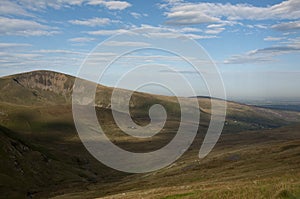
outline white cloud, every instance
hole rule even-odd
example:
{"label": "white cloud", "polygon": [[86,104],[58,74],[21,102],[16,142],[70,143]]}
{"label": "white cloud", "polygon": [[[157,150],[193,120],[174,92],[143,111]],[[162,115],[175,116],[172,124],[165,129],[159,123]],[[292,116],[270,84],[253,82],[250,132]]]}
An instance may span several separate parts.
{"label": "white cloud", "polygon": [[275,56],[275,55],[279,55],[287,53],[296,52],[300,52],[300,47],[289,45],[285,46],[275,46],[261,49],[255,50],[250,53],[250,55],[254,55],[263,54]]}
{"label": "white cloud", "polygon": [[32,53],[13,53],[1,52],[0,55],[1,57],[5,57],[9,58],[9,57],[21,59],[29,59],[36,58],[41,56],[40,54]]}
{"label": "white cloud", "polygon": [[87,3],[90,5],[102,5],[106,7],[111,10],[122,10],[127,8],[131,6],[131,4],[125,1],[113,1],[97,0],[91,0]]}
{"label": "white cloud", "polygon": [[75,37],[77,38],[72,38],[67,41],[78,43],[84,43],[93,41],[97,40],[95,38],[87,37]]}
{"label": "white cloud", "polygon": [[204,32],[207,34],[218,34],[224,31],[226,29],[224,28],[216,28],[212,29],[209,29]]}
{"label": "white cloud", "polygon": [[68,7],[77,5],[78,6],[82,4],[85,0],[50,0],[52,1],[46,0],[17,0],[20,5],[25,8],[28,9],[32,10],[37,11],[43,10],[49,7],[52,8],[56,9],[60,9],[64,7]]}
{"label": "white cloud", "polygon": [[211,24],[206,27],[208,28],[221,28],[225,26],[227,24],[223,23],[219,23],[221,24]]}
{"label": "white cloud", "polygon": [[175,32],[151,32],[146,34],[150,37],[165,38],[177,38],[186,37],[192,39],[206,39],[217,38],[216,36],[208,35],[189,34],[188,33],[184,34],[179,34]]}
{"label": "white cloud", "polygon": [[142,17],[146,17],[149,15],[147,14],[142,14],[135,12],[131,12],[130,15],[131,15],[135,18],[138,19]]}
{"label": "white cloud", "polygon": [[232,26],[233,24],[234,23],[226,22],[221,22],[223,23],[211,24],[207,25],[207,30],[203,31],[207,34],[212,34],[216,35],[221,33],[222,32],[226,30],[224,26],[228,25]]}
{"label": "white cloud", "polygon": [[[28,66],[32,67],[32,66],[37,63],[35,61],[42,59],[41,58],[40,54],[32,53],[21,53],[3,52],[4,51],[0,52],[0,66],[2,66],[1,69],[2,70],[0,76],[4,75],[3,72],[3,70],[13,70],[15,74],[16,73],[21,70],[24,70],[24,66]],[[13,68],[17,68],[15,72]]]}
{"label": "white cloud", "polygon": [[55,34],[58,34],[59,32],[53,28],[50,27],[39,23],[34,21],[21,19],[15,19],[3,17],[0,17],[0,35],[9,35],[28,36],[41,36],[45,35],[47,36]]}
{"label": "white cloud", "polygon": [[199,72],[194,70],[162,70],[159,72],[164,73],[175,73],[179,74],[177,73],[188,75],[199,75]]}
{"label": "white cloud", "polygon": [[68,54],[83,55],[87,55],[87,53],[85,52],[81,52],[68,50],[54,49],[49,49],[51,50],[47,49],[47,50],[45,49],[41,49],[43,50],[33,51],[37,53],[52,54]]}
{"label": "white cloud", "polygon": [[94,27],[97,26],[101,26],[109,24],[113,21],[107,18],[101,18],[95,17],[97,18],[93,18],[85,20],[70,20],[69,23],[76,25],[81,25]]}
{"label": "white cloud", "polygon": [[127,2],[123,1],[107,1],[105,2],[104,3],[104,4],[108,9],[113,10],[122,10],[127,8],[131,6],[131,4]]}
{"label": "white cloud", "polygon": [[180,29],[181,31],[182,32],[203,32],[203,30],[198,28],[184,27],[186,28],[182,28]]}
{"label": "white cloud", "polygon": [[150,37],[167,38],[178,38],[183,36],[186,37],[193,39],[203,39],[216,38],[216,36],[201,34],[194,34],[197,32],[204,32],[200,29],[196,28],[173,28],[161,26],[156,26],[146,25],[142,24],[141,26],[136,29],[136,31]]}
{"label": "white cloud", "polygon": [[31,44],[23,43],[0,43],[0,47],[1,49],[16,48],[20,48],[33,46]]}
{"label": "white cloud", "polygon": [[193,12],[189,11],[190,12],[182,11],[175,11],[177,12],[172,12],[167,14],[167,17],[171,19],[169,20],[168,21],[167,19],[166,24],[173,25],[189,25],[205,23],[211,23],[220,22],[221,20],[216,17],[210,16],[200,12],[196,11]]}
{"label": "white cloud", "polygon": [[207,23],[211,23],[221,21],[253,20],[283,19],[300,19],[300,9],[299,11],[300,4],[300,0],[288,0],[281,3],[272,6],[262,7],[258,7],[247,4],[235,4],[235,5],[228,3],[224,4],[220,3],[192,3],[180,1],[170,2],[170,1],[162,7],[167,10],[165,14],[168,19],[167,22],[168,24],[177,25],[185,25]]}
{"label": "white cloud", "polygon": [[127,8],[131,6],[131,4],[125,1],[104,0],[17,0],[18,3],[24,8],[31,10],[38,11],[47,9],[48,7],[56,9],[59,9],[74,6],[81,6],[85,4],[97,6],[100,5],[104,6],[108,9],[113,10],[122,10]]}
{"label": "white cloud", "polygon": [[178,29],[161,26],[152,26],[143,24],[139,27],[134,26],[130,28],[135,31],[134,32],[124,29],[106,30],[90,31],[86,32],[91,35],[107,36],[117,34],[132,34],[139,33],[149,37],[168,38],[176,38],[184,36],[189,38],[196,39],[203,39],[216,38],[216,36],[212,35],[199,34],[195,34],[195,32],[202,32],[202,30],[201,29],[193,28],[178,28]]}
{"label": "white cloud", "polygon": [[284,19],[299,19],[300,17],[300,11],[299,9],[300,5],[300,1],[298,0],[287,0],[275,5],[270,7],[269,9],[270,14],[272,14],[275,18]]}
{"label": "white cloud", "polygon": [[142,15],[138,13],[134,12],[129,13],[135,18],[137,19],[141,17],[142,17]]}
{"label": "white cloud", "polygon": [[264,38],[264,41],[280,41],[286,38],[282,37],[273,37],[269,36],[269,37]]}
{"label": "white cloud", "polygon": [[257,24],[253,26],[261,29],[268,29],[268,26],[260,24]]}
{"label": "white cloud", "polygon": [[[84,57],[77,54],[65,54],[61,55],[60,53],[50,56],[46,54],[35,52],[29,52],[25,53],[25,52],[16,53],[0,52],[0,76],[14,74],[26,71],[29,71],[43,69],[57,70],[61,71],[63,66],[65,67],[65,71],[68,70],[72,70],[77,71],[76,70],[81,64]],[[73,73],[76,74],[76,72]]]}
{"label": "white cloud", "polygon": [[109,46],[134,46],[143,47],[151,45],[149,43],[141,42],[133,42],[117,41],[107,41],[109,42],[105,42],[104,45]]}
{"label": "white cloud", "polygon": [[291,21],[293,22],[288,22],[277,24],[272,26],[272,28],[280,31],[291,31],[300,30],[300,21]]}
{"label": "white cloud", "polygon": [[3,15],[11,15],[28,16],[33,16],[33,15],[29,13],[19,5],[15,2],[8,0],[1,0],[0,9],[0,13]]}
{"label": "white cloud", "polygon": [[225,64],[235,64],[254,63],[270,61],[274,61],[274,57],[285,54],[292,53],[300,53],[300,38],[295,38],[297,39],[289,39],[289,41],[284,43],[287,45],[275,46],[273,46],[265,48],[253,50],[241,55],[235,55],[224,61]]}
{"label": "white cloud", "polygon": [[[52,70],[62,70],[62,66],[65,70],[73,70],[76,75],[76,70],[80,65],[84,59],[88,54],[88,52],[73,51],[71,50],[57,49],[33,50],[21,48],[23,49],[18,49],[18,51],[14,50],[15,51],[0,51],[0,76],[6,74],[13,74],[21,72],[25,70],[49,69]],[[9,44],[5,43],[1,43],[0,47],[1,46],[6,47],[10,47],[14,48],[16,46],[26,47],[31,45],[24,43],[13,43]]]}
{"label": "white cloud", "polygon": [[224,64],[246,64],[261,63],[270,62],[274,60],[270,57],[262,56],[252,56],[248,54],[244,54],[246,55],[235,55],[224,61]]}
{"label": "white cloud", "polygon": [[93,35],[106,36],[111,35],[124,33],[128,33],[130,31],[123,29],[117,29],[113,30],[105,30],[89,31],[87,32],[88,34]]}

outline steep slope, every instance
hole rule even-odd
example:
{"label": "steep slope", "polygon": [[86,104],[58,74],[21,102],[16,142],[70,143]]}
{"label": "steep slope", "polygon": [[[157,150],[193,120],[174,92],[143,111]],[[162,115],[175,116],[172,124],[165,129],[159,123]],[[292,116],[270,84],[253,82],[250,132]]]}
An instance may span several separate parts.
{"label": "steep slope", "polygon": [[0,126],[0,155],[1,159],[0,172],[0,198],[48,198],[52,193],[59,194],[63,194],[74,190],[74,186],[78,190],[84,190],[86,186],[97,183],[100,184],[119,180],[128,174],[116,171],[103,165],[93,158],[86,150],[79,140],[78,136],[74,128],[66,125],[68,121],[65,123],[53,123],[44,122],[45,126],[40,129],[31,129],[30,132],[22,131],[14,132],[4,127]]}
{"label": "steep slope", "polygon": [[63,162],[48,152],[48,150],[29,141],[21,138],[14,132],[0,126],[0,152],[1,156],[0,175],[0,188],[1,194],[0,198],[30,198],[39,193],[42,189],[50,191],[54,191],[56,186],[58,183],[60,188],[66,188],[71,184],[87,181],[92,178],[93,175],[83,169],[76,167],[76,165],[67,164],[67,162]]}

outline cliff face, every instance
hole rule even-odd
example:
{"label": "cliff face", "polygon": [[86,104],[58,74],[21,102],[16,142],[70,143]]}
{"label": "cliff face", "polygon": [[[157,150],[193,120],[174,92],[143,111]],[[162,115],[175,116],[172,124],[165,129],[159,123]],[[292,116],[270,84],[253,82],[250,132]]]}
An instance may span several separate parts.
{"label": "cliff face", "polygon": [[61,95],[70,96],[72,92],[72,89],[74,81],[74,77],[68,76],[64,74],[48,71],[34,71],[36,72],[23,73],[25,74],[18,75],[13,78],[14,81],[20,85],[26,88],[33,89],[38,89],[46,91],[50,91]]}

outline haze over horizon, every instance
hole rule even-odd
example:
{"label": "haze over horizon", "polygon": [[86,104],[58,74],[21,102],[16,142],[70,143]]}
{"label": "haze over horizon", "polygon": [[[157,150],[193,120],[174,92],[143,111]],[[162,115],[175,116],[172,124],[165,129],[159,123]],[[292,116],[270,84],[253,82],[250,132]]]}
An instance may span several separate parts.
{"label": "haze over horizon", "polygon": [[[204,2],[177,0],[142,2],[130,0],[126,1],[96,0],[43,1],[3,0],[0,7],[0,47],[1,51],[0,76],[35,70],[52,70],[76,76],[81,65],[88,54],[100,43],[115,34],[126,33],[126,30],[135,29],[151,37],[166,38],[176,38],[178,33],[195,40],[204,48],[218,67],[223,78],[228,99],[240,101],[255,100],[300,101],[300,94],[297,90],[300,83],[300,71],[297,61],[300,54],[300,2],[296,0],[255,1],[245,0],[214,1],[210,0]],[[159,64],[170,65],[179,73],[183,75],[199,88],[197,95],[208,95],[204,85],[198,74],[196,74],[185,64],[172,55],[167,53],[150,50],[141,54],[131,54],[129,62],[126,57],[114,65],[110,74],[122,73],[128,64],[134,62],[143,64],[146,60],[150,66]],[[110,47],[119,48],[125,45],[147,47],[148,43],[120,42],[109,42]],[[155,71],[168,81],[175,81],[171,73],[163,69]],[[161,94],[168,94],[167,92],[151,88],[145,91]],[[110,86],[110,81],[114,76],[108,74],[103,84]],[[150,68],[144,73],[140,73],[139,78],[152,73]],[[190,95],[182,90],[182,95],[186,96]],[[109,57],[109,53],[102,56]]]}

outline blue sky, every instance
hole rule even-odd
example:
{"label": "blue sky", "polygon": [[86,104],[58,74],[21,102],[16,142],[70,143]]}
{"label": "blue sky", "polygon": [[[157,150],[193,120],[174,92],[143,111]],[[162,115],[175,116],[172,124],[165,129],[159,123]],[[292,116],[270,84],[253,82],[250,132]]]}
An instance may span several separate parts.
{"label": "blue sky", "polygon": [[[300,52],[300,0],[246,0],[216,1],[208,0],[204,1],[186,0],[144,1],[80,0],[38,0],[1,0],[0,7],[0,76],[33,70],[46,69],[64,72],[69,74],[76,75],[84,59],[97,44],[115,34],[124,32],[131,29],[137,29],[148,34],[164,37],[170,37],[179,33],[197,41],[209,54],[220,70],[223,77],[228,98],[238,100],[296,100],[300,99],[299,87],[300,83],[300,68],[299,64]],[[193,74],[185,73],[187,79],[194,79]],[[118,65],[114,70],[118,71]]]}

